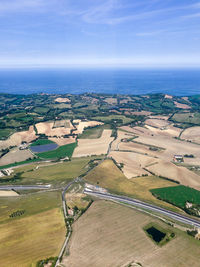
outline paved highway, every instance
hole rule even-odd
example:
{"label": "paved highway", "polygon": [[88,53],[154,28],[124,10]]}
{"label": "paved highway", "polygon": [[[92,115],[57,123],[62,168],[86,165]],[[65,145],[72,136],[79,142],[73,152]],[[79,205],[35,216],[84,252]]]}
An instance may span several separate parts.
{"label": "paved highway", "polygon": [[186,216],[181,215],[177,213],[170,211],[167,210],[154,205],[148,204],[144,202],[138,200],[122,196],[115,195],[107,193],[103,193],[95,191],[90,190],[85,188],[84,193],[97,197],[105,199],[119,201],[125,203],[130,204],[134,206],[149,210],[157,212],[161,214],[169,217],[177,221],[196,227],[200,228],[200,220],[196,220]]}
{"label": "paved highway", "polygon": [[41,190],[45,189],[45,190],[50,188],[52,186],[50,185],[33,185],[35,186],[27,185],[10,185],[8,186],[0,186],[0,190],[28,190],[37,189],[41,189]]}

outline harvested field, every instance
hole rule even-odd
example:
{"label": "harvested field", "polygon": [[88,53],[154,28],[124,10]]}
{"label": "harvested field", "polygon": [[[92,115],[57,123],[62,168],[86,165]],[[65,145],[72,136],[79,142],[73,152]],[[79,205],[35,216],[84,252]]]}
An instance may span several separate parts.
{"label": "harvested field", "polygon": [[102,122],[94,121],[88,121],[74,120],[73,123],[77,124],[76,126],[77,130],[74,130],[73,133],[78,134],[82,134],[85,128],[92,127],[94,127],[98,125],[103,125],[103,123]]}
{"label": "harvested field", "polygon": [[133,115],[139,115],[137,116],[141,115],[148,116],[152,114],[152,112],[146,111],[135,111],[130,113]]}
{"label": "harvested field", "polygon": [[135,153],[129,152],[111,151],[109,154],[109,156],[113,158],[118,164],[121,163],[125,164],[124,165],[122,169],[122,170],[124,174],[128,179],[144,175],[149,175],[149,173],[142,168],[145,167],[145,166],[153,163],[156,163],[156,159],[143,155]]}
{"label": "harvested field", "polygon": [[0,190],[0,197],[8,197],[17,196],[20,195],[16,192],[12,190]]}
{"label": "harvested field", "polygon": [[200,190],[200,176],[192,172],[186,168],[177,166],[174,164],[173,163],[160,160],[159,161],[159,162],[146,168],[146,169],[150,171],[156,175],[166,177],[173,180],[180,182],[182,185],[189,186],[198,190]]}
{"label": "harvested field", "polygon": [[[70,254],[64,257],[63,264],[67,266],[75,267],[80,265],[83,267],[94,266],[92,267],[113,266],[127,266],[133,262],[139,262],[141,266],[156,267],[164,266],[167,267],[174,267],[181,266],[186,267],[191,266],[198,267],[200,258],[199,250],[200,246],[199,242],[185,233],[169,226],[156,219],[127,207],[121,206],[115,203],[102,201],[96,201],[89,209],[74,225],[69,248]],[[168,231],[174,232],[176,237],[167,244],[161,247],[157,246],[145,233],[143,229],[146,225],[153,222]]]}
{"label": "harvested field", "polygon": [[163,152],[164,151],[159,149],[156,151],[151,150],[150,147],[152,147],[145,144],[141,144],[137,143],[136,144],[137,140],[136,138],[134,143],[134,139],[133,142],[121,142],[118,146],[119,150],[122,151],[130,151],[141,154],[148,156],[155,157],[157,158],[161,156]]}
{"label": "harvested field", "polygon": [[76,142],[76,138],[70,137],[66,138],[62,137],[56,137],[58,138],[54,137],[52,137],[48,139],[54,142],[60,146],[66,145],[69,144]]}
{"label": "harvested field", "polygon": [[183,139],[198,143],[200,143],[200,127],[198,126],[194,127],[191,127],[184,130],[181,135],[180,138]]}
{"label": "harvested field", "polygon": [[174,156],[178,154],[178,155],[193,154],[195,158],[184,158],[184,162],[188,164],[195,165],[199,165],[200,159],[200,149],[199,145],[184,141],[179,140],[171,137],[174,137],[172,136],[173,130],[167,132],[163,130],[164,131],[161,131],[157,129],[151,127],[150,129],[149,127],[149,133],[142,134],[135,140],[138,142],[146,144],[150,144],[153,146],[158,146],[162,145],[162,147],[166,149],[161,153],[159,155],[160,158],[164,160],[172,161]]}
{"label": "harvested field", "polygon": [[117,98],[113,98],[112,97],[104,99],[105,102],[109,104],[117,104]]}
{"label": "harvested field", "polygon": [[154,127],[161,128],[168,126],[170,123],[168,121],[160,119],[148,119],[145,121],[145,125],[146,124]]}
{"label": "harvested field", "polygon": [[166,127],[163,129],[157,129],[154,127],[147,125],[146,124],[146,128],[150,131],[146,134],[150,135],[155,134],[158,136],[165,136],[174,137],[178,137],[181,131],[181,129],[173,126],[174,125],[170,125]]}
{"label": "harvested field", "polygon": [[63,217],[62,213],[60,209],[52,209],[47,211],[27,217],[11,221],[7,223],[0,224],[0,266],[5,266],[14,267],[18,266],[23,267],[31,266],[35,266],[37,261],[48,257],[57,256],[64,240],[66,231]]}
{"label": "harvested field", "polygon": [[72,128],[73,126],[71,124],[70,120],[56,120],[54,123],[53,128],[65,127],[66,128]]}
{"label": "harvested field", "polygon": [[97,155],[106,154],[110,143],[113,139],[113,137],[110,137],[112,132],[112,130],[104,130],[100,138],[96,139],[79,139],[78,141],[78,145],[74,151],[73,157],[82,157],[86,156]]}
{"label": "harvested field", "polygon": [[174,104],[175,104],[177,108],[184,109],[191,109],[191,107],[189,105],[180,103],[175,101],[174,100]]}
{"label": "harvested field", "polygon": [[166,94],[165,97],[167,99],[172,99],[173,97],[173,96]]}
{"label": "harvested field", "polygon": [[150,119],[154,119],[167,120],[169,119],[170,115],[165,116],[167,115],[153,115],[149,116]]}
{"label": "harvested field", "polygon": [[62,103],[67,103],[71,102],[69,98],[64,98],[58,97],[60,98],[56,98],[55,101],[55,102]]}
{"label": "harvested field", "polygon": [[18,148],[14,148],[11,150],[1,158],[0,159],[0,166],[7,165],[12,163],[24,161],[31,158],[31,159],[33,158],[33,154],[27,149],[23,150],[21,150]]}
{"label": "harvested field", "polygon": [[44,135],[52,137],[56,136],[59,137],[70,134],[72,129],[74,129],[70,122],[70,124],[68,128],[62,127],[52,128],[54,127],[54,123],[52,122],[43,122],[36,124],[36,127],[39,134],[46,134]]}
{"label": "harvested field", "polygon": [[28,143],[36,139],[37,137],[35,133],[34,128],[33,126],[30,126],[28,131],[17,132],[11,135],[8,139],[4,141],[0,141],[0,149],[3,149],[12,146],[18,146],[24,141]]}
{"label": "harvested field", "polygon": [[134,134],[123,131],[118,130],[117,132],[117,136],[116,140],[113,141],[111,148],[113,150],[118,150],[119,144],[120,144],[122,139],[126,139],[133,138],[134,136]]}

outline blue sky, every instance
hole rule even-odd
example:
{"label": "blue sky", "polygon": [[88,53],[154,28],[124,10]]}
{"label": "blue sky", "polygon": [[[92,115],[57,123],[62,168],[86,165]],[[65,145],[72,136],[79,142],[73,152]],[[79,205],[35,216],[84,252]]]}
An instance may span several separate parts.
{"label": "blue sky", "polygon": [[0,66],[31,66],[35,65],[50,66],[56,66],[64,65],[75,66],[79,65],[90,66],[134,66],[138,67],[143,66],[147,67],[162,66],[184,67],[187,66],[200,66],[200,1],[193,0],[76,0],[0,0]]}

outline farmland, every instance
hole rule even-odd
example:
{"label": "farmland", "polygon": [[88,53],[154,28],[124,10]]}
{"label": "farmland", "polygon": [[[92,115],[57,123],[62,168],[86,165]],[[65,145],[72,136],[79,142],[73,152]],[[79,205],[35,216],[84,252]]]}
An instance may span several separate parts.
{"label": "farmland", "polygon": [[48,144],[53,143],[53,141],[46,139],[37,139],[35,142],[31,143],[31,146],[44,145]]}
{"label": "farmland", "polygon": [[81,135],[79,135],[79,139],[95,139],[100,138],[104,130],[104,129],[108,129],[111,127],[108,125],[102,125],[98,126],[90,128],[85,129]]}
{"label": "farmland", "polygon": [[[63,262],[65,266],[78,266],[80,262],[82,267],[91,266],[99,267],[104,266],[129,266],[129,264],[136,262],[142,264],[138,266],[168,266],[172,267],[181,266],[198,266],[200,258],[199,249],[200,246],[199,241],[193,239],[185,233],[169,226],[156,219],[143,214],[129,208],[110,202],[98,201],[93,203],[89,210],[74,224],[72,237],[69,246],[69,256],[64,257]],[[143,229],[148,223],[153,223],[158,225],[166,231],[171,231],[175,233],[175,238],[168,242],[168,244],[159,247],[146,235]]]}
{"label": "farmland", "polygon": [[[72,180],[73,179],[83,174],[90,168],[89,163],[90,161],[95,159],[95,157],[87,157],[83,158],[77,158],[67,162],[47,163],[42,163],[44,162],[32,164],[14,169],[14,174],[21,173],[22,173],[20,181],[14,183],[19,184],[27,184],[46,183],[50,183],[56,186],[60,186],[60,184],[66,184]],[[10,178],[14,176],[12,174]]]}
{"label": "farmland", "polygon": [[161,199],[168,202],[173,204],[174,205],[184,209],[185,208],[185,204],[186,202],[190,202],[194,204],[199,204],[200,206],[200,192],[197,190],[187,187],[180,185],[181,186],[169,187],[161,188],[151,189],[152,194]]}
{"label": "farmland", "polygon": [[111,137],[112,131],[107,129],[105,130],[104,130],[100,138],[94,139],[82,139],[78,140],[78,145],[75,150],[73,156],[74,157],[82,157],[86,156],[97,155],[106,154],[110,143],[113,139],[113,137]]}
{"label": "farmland", "polygon": [[[8,198],[2,198],[0,206],[0,249],[0,266],[30,266],[31,264],[35,265],[38,260],[52,256],[57,256],[58,253],[64,239],[65,231],[65,227],[63,217],[61,211],[61,198],[59,192],[50,192],[48,193],[35,194]],[[10,217],[8,216],[17,210],[24,210],[24,214],[22,216]]]}
{"label": "farmland", "polygon": [[178,211],[178,209],[167,203],[163,201],[159,200],[152,196],[148,189],[159,187],[163,187],[164,185],[169,186],[174,186],[175,183],[165,180],[155,176],[134,178],[132,179],[127,179],[124,175],[119,169],[113,162],[112,160],[106,160],[99,165],[85,176],[84,179],[89,182],[100,186],[106,188],[112,192],[119,194],[126,195],[132,197],[136,197],[149,202]]}
{"label": "farmland", "polygon": [[64,145],[57,148],[57,149],[45,152],[39,153],[37,153],[37,156],[44,159],[51,159],[60,158],[64,158],[66,157],[71,158],[74,150],[77,145],[77,143],[72,143],[70,144]]}
{"label": "farmland", "polygon": [[[76,177],[76,182],[70,186],[65,196],[67,207],[81,211],[85,210],[91,202],[91,198],[83,194],[84,182],[102,187],[112,193],[131,197],[183,214],[187,212],[191,215],[198,215],[199,203],[200,177],[199,173],[200,165],[199,133],[200,117],[200,97],[196,96],[186,98],[162,94],[141,95],[116,95],[87,93],[79,95],[67,94],[0,95],[0,153],[1,185],[51,185],[48,192],[37,190],[0,191],[0,266],[35,266],[37,261],[58,255],[66,233],[61,206],[61,190]],[[81,215],[72,227],[73,231],[69,249],[69,255],[63,259],[66,266],[88,266],[114,266],[127,267],[138,261],[143,266],[198,266],[199,258],[199,243],[194,238],[155,219],[126,207],[105,201],[94,200],[93,204],[82,216],[80,211],[74,216]],[[153,226],[164,235],[163,243],[157,244],[144,232]],[[13,172],[9,175],[8,167],[13,167]],[[49,146],[45,151],[42,146]],[[169,236],[173,232],[176,236]],[[25,249],[26,255],[22,254]]]}

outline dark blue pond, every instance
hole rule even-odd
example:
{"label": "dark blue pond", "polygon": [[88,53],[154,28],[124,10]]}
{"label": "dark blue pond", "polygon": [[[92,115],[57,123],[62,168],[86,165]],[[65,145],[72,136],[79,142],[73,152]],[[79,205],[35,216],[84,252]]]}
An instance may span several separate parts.
{"label": "dark blue pond", "polygon": [[159,243],[166,235],[166,234],[160,231],[154,227],[151,227],[146,230],[148,234],[152,237],[155,242]]}
{"label": "dark blue pond", "polygon": [[49,151],[54,150],[58,147],[58,145],[54,143],[49,144],[42,145],[32,146],[31,148],[32,152],[36,153],[45,152]]}

